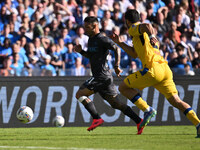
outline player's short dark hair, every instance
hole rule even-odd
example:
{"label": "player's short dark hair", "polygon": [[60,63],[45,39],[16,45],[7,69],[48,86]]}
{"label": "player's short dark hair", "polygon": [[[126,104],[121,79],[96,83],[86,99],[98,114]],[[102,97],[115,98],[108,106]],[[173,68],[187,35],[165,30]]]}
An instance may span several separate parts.
{"label": "player's short dark hair", "polygon": [[97,22],[98,24],[98,19],[96,17],[92,16],[89,16],[85,18],[84,21],[84,22],[91,23]]}
{"label": "player's short dark hair", "polygon": [[131,22],[131,23],[135,23],[139,21],[140,20],[140,16],[137,10],[133,9],[130,9],[126,11],[125,15],[125,19]]}

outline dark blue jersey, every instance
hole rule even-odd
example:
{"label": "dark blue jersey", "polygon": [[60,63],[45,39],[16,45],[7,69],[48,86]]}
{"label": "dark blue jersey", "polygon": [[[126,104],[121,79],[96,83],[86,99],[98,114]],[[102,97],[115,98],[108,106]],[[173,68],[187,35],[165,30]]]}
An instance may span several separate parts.
{"label": "dark blue jersey", "polygon": [[95,78],[106,78],[111,75],[110,69],[109,69],[107,61],[107,57],[109,53],[109,50],[113,50],[114,48],[115,43],[109,38],[105,36],[100,33],[94,36],[89,38],[88,43],[88,48],[87,53],[90,61],[92,73]]}

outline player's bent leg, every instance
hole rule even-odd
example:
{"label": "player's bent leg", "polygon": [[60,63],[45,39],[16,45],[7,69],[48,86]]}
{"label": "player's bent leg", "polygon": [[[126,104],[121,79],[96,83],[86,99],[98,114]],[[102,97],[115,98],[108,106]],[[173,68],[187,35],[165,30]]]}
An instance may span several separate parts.
{"label": "player's bent leg", "polygon": [[131,102],[135,104],[138,108],[144,112],[145,112],[144,114],[144,118],[142,122],[141,122],[139,126],[141,129],[145,127],[150,121],[152,117],[153,117],[157,114],[156,110],[149,106],[146,102],[146,101],[143,100],[141,96],[138,92],[138,91],[134,89],[127,86],[125,82],[122,82],[119,87],[119,91],[126,97],[131,100]]}
{"label": "player's bent leg", "polygon": [[144,112],[146,110],[150,110],[148,109],[149,107],[150,106],[146,103],[147,102],[143,100],[138,92],[138,91],[133,88],[128,87],[125,82],[122,82],[119,87],[119,89],[120,93],[130,100],[131,102],[135,104],[138,108]]}
{"label": "player's bent leg", "polygon": [[81,86],[79,90],[78,90],[76,94],[76,98],[78,99],[82,96],[87,96],[87,97],[95,93],[93,92],[95,91],[92,91],[82,86]]}
{"label": "player's bent leg", "polygon": [[175,107],[182,111],[185,115],[192,123],[195,126],[197,130],[197,137],[200,137],[200,121],[196,114],[189,104],[188,104],[180,99],[178,95],[174,95],[169,98],[168,99],[169,102]]}
{"label": "player's bent leg", "polygon": [[182,111],[183,112],[188,108],[192,107],[191,106],[185,102],[181,100],[179,96],[176,94],[174,95],[169,98],[167,98],[170,104],[175,107]]}
{"label": "player's bent leg", "polygon": [[137,134],[142,134],[143,130],[144,129],[139,127],[141,122],[144,120],[140,118],[129,106],[121,102],[118,96],[117,94],[117,96],[105,95],[101,95],[111,106],[112,108],[117,109],[123,112],[124,114],[125,115],[131,118],[137,125]]}
{"label": "player's bent leg", "polygon": [[93,102],[94,101],[92,101],[87,97],[90,95],[94,93],[95,92],[88,90],[90,89],[84,88],[83,89],[79,89],[76,94],[76,99],[77,97],[78,101],[82,103],[86,109],[90,114],[92,116],[93,120],[92,125],[86,130],[90,131],[103,124],[104,120],[100,117]]}
{"label": "player's bent leg", "polygon": [[134,89],[129,87],[128,87],[123,81],[119,86],[119,90],[122,95],[129,99],[131,99],[139,92]]}

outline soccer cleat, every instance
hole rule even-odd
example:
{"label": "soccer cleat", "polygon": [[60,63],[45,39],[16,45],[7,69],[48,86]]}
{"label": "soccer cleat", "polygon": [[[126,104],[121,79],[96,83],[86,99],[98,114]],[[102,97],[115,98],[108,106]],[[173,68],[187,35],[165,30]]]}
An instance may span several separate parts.
{"label": "soccer cleat", "polygon": [[137,133],[138,135],[142,134],[144,127],[140,128],[140,125],[143,121],[143,119],[141,119],[141,122],[137,124],[137,128],[138,132]]}
{"label": "soccer cleat", "polygon": [[142,122],[140,124],[139,128],[145,127],[149,122],[153,116],[154,117],[157,113],[157,111],[151,107],[150,106],[150,111],[149,112],[145,112],[144,114],[144,118]]}
{"label": "soccer cleat", "polygon": [[197,134],[196,138],[200,138],[200,122],[196,128],[197,130]]}
{"label": "soccer cleat", "polygon": [[100,118],[101,119],[93,119],[92,125],[86,130],[90,131],[103,124],[104,120]]}

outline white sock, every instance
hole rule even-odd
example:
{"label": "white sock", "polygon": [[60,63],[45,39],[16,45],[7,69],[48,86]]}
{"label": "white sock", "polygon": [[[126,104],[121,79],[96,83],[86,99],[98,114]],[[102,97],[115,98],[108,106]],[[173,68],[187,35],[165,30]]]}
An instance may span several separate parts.
{"label": "white sock", "polygon": [[150,110],[150,106],[144,111],[145,112],[149,112]]}

